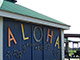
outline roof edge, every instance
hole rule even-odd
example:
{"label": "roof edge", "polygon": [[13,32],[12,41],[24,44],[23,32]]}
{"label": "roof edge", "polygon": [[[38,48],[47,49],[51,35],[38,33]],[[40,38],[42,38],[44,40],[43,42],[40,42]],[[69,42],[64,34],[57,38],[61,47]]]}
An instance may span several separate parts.
{"label": "roof edge", "polygon": [[58,24],[52,22],[39,19],[28,17],[30,16],[26,16],[14,13],[5,11],[0,10],[0,16],[5,17],[16,19],[20,20],[21,21],[30,22],[40,24],[50,26],[60,28],[66,30],[68,30],[70,26],[68,25],[64,25],[60,24],[56,23]]}
{"label": "roof edge", "polygon": [[[28,16],[29,15],[24,15],[12,12],[6,11],[1,9],[1,11],[4,11],[9,13],[18,14],[18,15],[30,17],[36,19],[42,20],[53,23],[66,26],[71,27],[70,25],[57,23],[56,22],[52,22],[47,20],[34,17]],[[55,18],[55,20],[56,20],[56,19]]]}

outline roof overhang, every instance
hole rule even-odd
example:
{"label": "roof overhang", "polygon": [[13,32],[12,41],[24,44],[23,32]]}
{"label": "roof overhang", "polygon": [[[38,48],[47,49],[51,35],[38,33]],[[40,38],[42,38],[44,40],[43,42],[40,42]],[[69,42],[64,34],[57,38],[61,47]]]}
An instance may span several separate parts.
{"label": "roof overhang", "polygon": [[45,25],[58,28],[65,29],[66,30],[70,28],[70,26],[68,25],[59,24],[47,21],[39,19],[26,16],[14,13],[1,10],[0,11],[0,16],[5,17],[11,18],[21,21],[29,22],[39,24]]}
{"label": "roof overhang", "polygon": [[64,38],[73,37],[75,37],[78,38],[76,37],[80,38],[80,34],[64,34]]}

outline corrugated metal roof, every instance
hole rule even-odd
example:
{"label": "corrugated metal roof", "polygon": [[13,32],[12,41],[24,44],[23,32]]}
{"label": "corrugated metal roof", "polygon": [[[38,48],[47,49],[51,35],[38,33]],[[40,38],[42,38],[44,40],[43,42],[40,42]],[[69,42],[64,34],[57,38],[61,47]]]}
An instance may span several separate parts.
{"label": "corrugated metal roof", "polygon": [[19,14],[31,17],[36,18],[43,20],[52,22],[64,25],[69,26],[61,22],[46,16],[42,14],[36,12],[30,9],[24,7],[17,4],[16,4],[6,1],[5,0],[0,8],[0,10],[2,10],[10,12]]}

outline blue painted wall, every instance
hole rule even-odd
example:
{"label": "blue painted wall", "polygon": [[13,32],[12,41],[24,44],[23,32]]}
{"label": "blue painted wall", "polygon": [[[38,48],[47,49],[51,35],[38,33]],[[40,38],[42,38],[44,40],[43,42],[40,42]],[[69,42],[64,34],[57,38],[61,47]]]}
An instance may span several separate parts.
{"label": "blue painted wall", "polygon": [[[40,25],[29,23],[17,21],[13,19],[5,18],[4,17],[3,26],[3,60],[61,60],[61,36],[60,29],[50,27],[46,26]],[[43,34],[42,38],[43,39],[39,42],[36,41],[33,35],[34,35],[33,33],[34,29],[36,26],[40,27],[42,31],[42,36]],[[8,46],[8,27],[9,27],[17,43],[18,44],[14,44],[12,40],[11,42],[11,46],[9,48]],[[52,44],[50,44],[50,42],[46,42],[47,36],[47,32],[49,28],[50,30],[50,34],[52,30],[53,31]],[[40,29],[36,29],[35,31],[35,35],[37,39],[40,39],[41,37],[41,33]],[[21,28],[21,24],[23,24],[24,31],[25,37],[29,37],[29,39],[27,40],[23,40]],[[55,43],[57,38],[58,35],[59,37],[59,48],[60,46],[59,50],[57,45],[55,48]],[[50,37],[49,40],[50,41]]]}

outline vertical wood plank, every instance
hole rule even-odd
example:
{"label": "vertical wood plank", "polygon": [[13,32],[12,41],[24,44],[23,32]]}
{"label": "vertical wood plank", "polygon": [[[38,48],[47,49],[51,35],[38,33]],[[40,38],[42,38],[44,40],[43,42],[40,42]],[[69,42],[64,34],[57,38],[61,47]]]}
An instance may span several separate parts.
{"label": "vertical wood plank", "polygon": [[3,60],[3,17],[0,17],[0,60]]}

